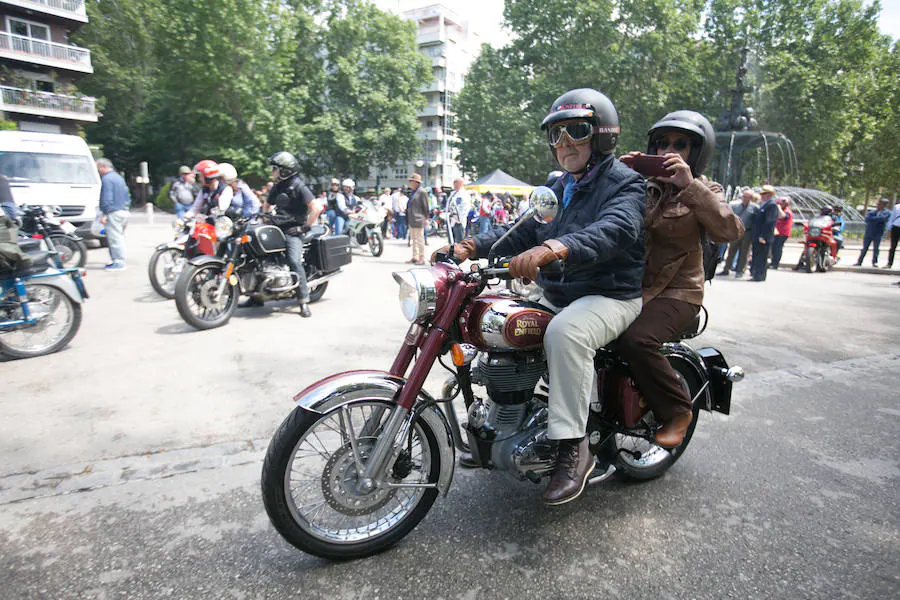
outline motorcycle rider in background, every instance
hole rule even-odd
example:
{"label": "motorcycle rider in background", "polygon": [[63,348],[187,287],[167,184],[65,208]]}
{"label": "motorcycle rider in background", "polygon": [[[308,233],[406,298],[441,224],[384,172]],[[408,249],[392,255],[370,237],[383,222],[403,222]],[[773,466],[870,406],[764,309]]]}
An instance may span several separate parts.
{"label": "motorcycle rider in background", "polygon": [[351,178],[346,178],[341,182],[342,189],[342,193],[345,199],[346,210],[348,213],[356,208],[360,202],[360,198],[354,194],[355,187],[355,183]]}
{"label": "motorcycle rider in background", "polygon": [[[303,235],[316,221],[321,210],[314,201],[314,196],[299,176],[299,163],[293,155],[285,151],[280,151],[268,158],[267,163],[272,169],[272,178],[275,183],[269,193],[268,203],[277,209],[277,215],[272,222],[285,233],[286,257],[290,270],[297,274],[299,281],[297,296],[301,317],[307,318],[311,316],[309,305],[309,291],[306,274],[303,264]],[[251,300],[246,305],[261,305],[260,301]]]}
{"label": "motorcycle rider in background", "polygon": [[831,216],[833,222],[832,231],[834,238],[837,243],[838,252],[835,256],[835,262],[839,261],[839,254],[844,245],[844,238],[842,234],[844,227],[844,221],[842,217],[842,213],[843,207],[840,205],[834,205]]}
{"label": "motorcycle rider in background", "polygon": [[208,215],[212,209],[219,207],[219,201],[230,203],[233,197],[233,191],[222,179],[218,164],[211,160],[206,159],[196,164],[193,170],[201,176],[202,186],[193,204],[183,217],[187,220],[199,214]]}
{"label": "motorcycle rider in background", "polygon": [[260,210],[260,202],[258,198],[251,188],[242,180],[238,178],[238,174],[235,168],[229,163],[220,163],[219,166],[223,181],[232,189],[233,197],[228,213],[237,217],[251,217],[259,214]]}
{"label": "motorcycle rider in background", "polygon": [[327,208],[326,213],[328,219],[328,223],[333,235],[340,235],[343,231],[348,218],[346,211],[347,209],[346,198],[340,191],[340,182],[337,178],[332,178],[330,184],[330,188],[326,195]]}
{"label": "motorcycle rider in background", "polygon": [[[581,494],[595,463],[585,436],[594,371],[595,350],[616,339],[637,318],[641,310],[646,192],[643,178],[612,156],[620,130],[616,107],[603,93],[585,88],[568,91],[555,100],[540,127],[546,131],[551,152],[565,172],[552,188],[560,200],[560,211],[552,223],[540,224],[533,220],[524,223],[497,248],[498,255],[514,255],[509,264],[509,275],[535,280],[545,293],[543,302],[559,308],[543,338],[550,380],[548,437],[559,442],[554,468],[542,499],[550,506],[571,502]],[[452,246],[455,258],[487,257],[491,246],[507,228],[497,228]],[[565,275],[545,275],[538,268],[556,260],[565,262]]]}

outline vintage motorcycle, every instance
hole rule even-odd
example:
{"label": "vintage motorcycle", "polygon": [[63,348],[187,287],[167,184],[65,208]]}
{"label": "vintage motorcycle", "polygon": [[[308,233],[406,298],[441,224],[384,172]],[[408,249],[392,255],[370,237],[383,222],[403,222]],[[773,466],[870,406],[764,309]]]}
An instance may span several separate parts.
{"label": "vintage motorcycle", "polygon": [[59,218],[61,211],[59,207],[41,206],[24,206],[20,209],[22,213],[22,224],[19,230],[20,234],[29,238],[42,240],[50,252],[55,265],[60,268],[77,267],[85,267],[87,256],[87,248],[81,237],[76,234],[77,228],[72,224]]}
{"label": "vintage motorcycle", "polygon": [[[555,442],[547,438],[547,361],[541,345],[554,310],[506,292],[482,294],[489,282],[510,278],[507,259],[494,259],[465,273],[454,262],[440,259],[436,265],[393,274],[400,285],[401,310],[412,324],[389,371],[359,370],[335,374],[306,387],[293,398],[298,405],[277,430],[266,452],[261,481],[265,507],[273,525],[286,540],[305,552],[332,559],[356,558],[379,552],[407,535],[429,510],[441,491],[446,493],[453,477],[456,450],[467,450],[483,468],[500,470],[536,483],[549,476],[555,457]],[[695,417],[681,445],[668,451],[655,443],[656,422],[630,375],[629,367],[612,346],[597,350],[597,397],[592,401],[587,432],[596,463],[591,484],[615,474],[641,481],[660,476],[680,458],[691,439],[700,409],[729,413],[732,383],[744,377],[740,367],[729,367],[721,353],[711,347],[695,351],[680,341],[661,347],[693,401]],[[437,400],[421,388],[436,359],[449,353],[456,370]],[[542,186],[532,194],[532,206],[514,227],[534,213],[545,223],[554,219],[558,202],[552,191]],[[451,403],[461,394],[468,410],[464,440]],[[482,384],[488,395],[480,399],[473,391],[473,384]],[[557,262],[541,269],[546,273],[560,272]]]}
{"label": "vintage motorcycle", "polygon": [[827,272],[837,262],[838,244],[833,232],[833,219],[827,215],[819,215],[810,219],[804,226],[805,236],[804,249],[794,270],[804,269],[806,273],[812,273],[814,268],[819,272]]}
{"label": "vintage motorcycle", "polygon": [[374,257],[380,257],[384,249],[384,242],[380,227],[386,215],[384,210],[377,207],[370,201],[362,200],[359,211],[348,213],[349,219],[347,223],[345,233],[350,239],[351,246],[355,248],[368,248]]}
{"label": "vintage motorcycle", "polygon": [[[176,307],[185,322],[198,329],[208,329],[221,326],[227,323],[236,310],[239,297],[243,294],[264,301],[281,299],[293,296],[299,284],[297,275],[290,271],[286,258],[285,236],[280,228],[256,217],[241,218],[235,221],[227,216],[218,216],[215,221],[215,230],[219,245],[218,255],[195,257],[184,267],[175,284]],[[326,236],[327,228],[316,224],[304,236],[304,260],[311,302],[316,302],[324,295],[329,280],[341,272],[341,268],[352,260],[348,237],[344,236]]]}
{"label": "vintage motorcycle", "polygon": [[185,265],[193,258],[204,255],[216,255],[216,241],[217,241],[214,223],[215,217],[204,218],[200,217],[187,220],[177,219],[173,222],[174,238],[170,241],[157,246],[150,258],[148,268],[148,274],[151,285],[157,293],[167,299],[174,299],[176,282]]}

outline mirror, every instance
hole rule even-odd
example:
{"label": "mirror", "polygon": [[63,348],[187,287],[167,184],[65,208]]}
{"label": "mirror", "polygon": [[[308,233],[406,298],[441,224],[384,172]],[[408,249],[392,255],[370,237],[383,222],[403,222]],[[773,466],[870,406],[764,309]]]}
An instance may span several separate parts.
{"label": "mirror", "polygon": [[535,212],[535,219],[540,222],[546,224],[551,222],[556,218],[559,208],[559,203],[557,197],[551,189],[545,186],[538,186],[532,193],[530,199],[531,205]]}

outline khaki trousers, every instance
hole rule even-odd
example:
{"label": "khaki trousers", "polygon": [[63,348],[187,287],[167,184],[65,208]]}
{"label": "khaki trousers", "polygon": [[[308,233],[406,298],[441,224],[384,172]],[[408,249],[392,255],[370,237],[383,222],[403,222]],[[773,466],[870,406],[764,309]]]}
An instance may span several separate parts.
{"label": "khaki trousers", "polygon": [[412,245],[412,259],[416,261],[424,261],[425,242],[424,233],[424,227],[409,227],[409,234]]}
{"label": "khaki trousers", "polygon": [[575,301],[553,317],[545,333],[544,346],[548,361],[549,381],[549,414],[548,435],[550,439],[568,439],[584,437],[585,433],[592,390],[595,379],[594,360],[597,349],[618,338],[639,315],[642,307],[642,299],[619,300],[601,296],[585,296]]}

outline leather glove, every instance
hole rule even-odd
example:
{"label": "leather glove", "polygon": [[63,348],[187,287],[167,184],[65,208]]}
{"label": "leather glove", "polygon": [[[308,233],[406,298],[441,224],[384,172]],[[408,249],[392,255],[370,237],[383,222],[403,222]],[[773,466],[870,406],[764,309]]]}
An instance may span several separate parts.
{"label": "leather glove", "polygon": [[[464,262],[464,261],[477,255],[477,249],[473,238],[467,238],[459,243],[453,245],[452,249],[453,255],[450,257],[458,263]],[[441,248],[434,252],[430,258],[430,263],[435,264],[438,252],[449,253],[451,249],[449,245]]]}
{"label": "leather glove", "polygon": [[538,269],[558,259],[565,260],[568,254],[568,248],[557,240],[549,240],[542,245],[534,247],[512,258],[509,264],[510,275],[515,278],[525,278],[533,281],[537,279]]}

